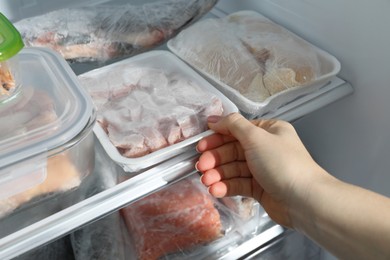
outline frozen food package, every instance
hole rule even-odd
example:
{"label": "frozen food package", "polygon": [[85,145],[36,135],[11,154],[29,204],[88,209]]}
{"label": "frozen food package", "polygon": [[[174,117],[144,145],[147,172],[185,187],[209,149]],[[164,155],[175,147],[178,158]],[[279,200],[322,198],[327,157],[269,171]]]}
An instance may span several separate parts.
{"label": "frozen food package", "polygon": [[125,171],[137,171],[158,163],[182,152],[204,136],[211,134],[211,131],[207,130],[207,117],[211,115],[225,115],[239,110],[230,101],[204,79],[174,55],[167,51],[152,51],[79,75],[80,81],[90,94],[97,108],[97,120],[99,124],[94,129],[98,138],[112,159],[124,167]]}
{"label": "frozen food package", "polygon": [[56,10],[39,16],[31,17],[15,22],[15,26],[20,32],[26,46],[41,46],[48,47],[57,51],[68,61],[79,62],[93,61],[104,62],[111,59],[133,55],[150,49],[162,44],[178,32],[204,15],[216,4],[217,0],[162,0],[133,5],[131,0],[118,2],[113,0],[98,4],[92,4]]}
{"label": "frozen food package", "polygon": [[184,60],[209,79],[245,113],[253,116],[260,116],[275,109],[304,94],[315,90],[327,83],[331,77],[337,74],[340,69],[339,63],[335,58],[265,17],[255,11],[237,11],[222,18],[210,18],[202,20],[185,29],[168,42],[168,48],[174,53]]}
{"label": "frozen food package", "polygon": [[190,253],[194,248],[208,244],[222,237],[224,232],[230,228],[231,221],[223,216],[218,210],[215,204],[216,202],[207,192],[204,187],[200,186],[196,178],[187,178],[152,194],[140,200],[121,210],[123,216],[133,242],[137,255],[136,259],[149,259],[147,260],[159,259],[170,254],[178,253],[179,255],[194,256]]}

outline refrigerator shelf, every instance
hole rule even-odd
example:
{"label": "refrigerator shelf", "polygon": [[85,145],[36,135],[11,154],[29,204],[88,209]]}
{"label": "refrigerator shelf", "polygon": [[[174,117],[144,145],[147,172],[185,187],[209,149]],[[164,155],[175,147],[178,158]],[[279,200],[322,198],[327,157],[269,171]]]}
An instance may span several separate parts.
{"label": "refrigerator shelf", "polygon": [[261,118],[276,118],[287,121],[291,122],[296,120],[310,113],[336,101],[348,95],[352,94],[353,90],[352,86],[347,82],[343,80],[338,77],[333,77],[330,82],[322,87],[317,91],[303,96],[298,98],[291,102],[281,107],[274,111],[261,116]]}
{"label": "refrigerator shelf", "polygon": [[[194,149],[188,152],[145,171],[129,179],[118,184],[115,184],[115,179],[123,177],[123,169],[114,164],[108,157],[99,143],[96,141],[95,148],[97,156],[94,175],[95,180],[90,180],[91,183],[96,183],[96,179],[109,179],[104,181],[110,187],[91,196],[73,205],[41,219],[5,236],[0,239],[0,259],[10,259],[28,252],[34,249],[54,241],[72,232],[81,227],[99,220],[120,209],[142,198],[147,195],[165,187],[192,174],[197,174],[194,165],[198,157],[197,153]],[[239,234],[233,234],[233,236],[227,237],[225,242],[219,243],[226,247],[228,244],[229,252],[233,251],[229,241],[237,239],[242,239],[241,244],[234,255],[243,253],[242,248],[252,248],[252,246],[243,246],[243,244],[257,242],[256,247],[268,241],[282,232],[282,230],[266,216],[259,226],[255,235],[255,240],[244,238]],[[15,227],[20,219],[14,217],[11,223],[6,224]],[[23,218],[28,219],[30,215],[28,208],[24,214],[18,214]],[[42,204],[37,206],[37,211],[42,210],[48,205]],[[108,173],[107,169],[115,169],[115,172]],[[250,238],[254,234],[249,234]]]}

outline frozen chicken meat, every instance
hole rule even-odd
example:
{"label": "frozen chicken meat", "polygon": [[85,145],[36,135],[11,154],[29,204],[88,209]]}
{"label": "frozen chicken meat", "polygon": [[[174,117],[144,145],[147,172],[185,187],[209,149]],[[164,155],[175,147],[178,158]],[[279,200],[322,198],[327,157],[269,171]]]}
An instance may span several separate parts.
{"label": "frozen chicken meat", "polygon": [[26,46],[43,46],[51,48],[59,52],[66,60],[79,62],[88,61],[98,61],[103,62],[113,58],[117,58],[132,55],[155,47],[163,43],[184,28],[198,19],[206,13],[216,4],[217,0],[163,0],[139,5],[125,4],[119,4],[115,1],[111,1],[98,5],[69,8],[57,10],[38,16],[24,19],[15,23],[15,27],[20,31]]}
{"label": "frozen chicken meat", "polygon": [[123,216],[128,229],[133,240],[137,255],[137,259],[146,259],[150,260],[157,259],[166,255],[177,252],[180,254],[197,246],[203,245],[222,237],[223,225],[220,214],[214,204],[215,202],[206,191],[196,184],[195,178],[191,179],[185,179],[134,203],[127,207],[121,210]]}
{"label": "frozen chicken meat", "polygon": [[[35,141],[33,140],[41,138],[57,130],[58,117],[55,108],[54,100],[45,92],[27,86],[17,97],[7,102],[0,111],[0,117],[3,122],[13,122],[0,124],[0,143],[15,136],[30,133],[28,140],[23,139],[19,142]],[[12,196],[0,199],[0,217],[6,216],[14,210],[38,197],[69,190],[78,186],[81,181],[81,176],[71,159],[68,152],[63,152],[48,158],[46,164],[46,176],[42,183],[28,189]],[[37,131],[40,127],[53,125],[44,132]],[[11,190],[17,187],[4,187]],[[35,135],[31,134],[35,132]]]}
{"label": "frozen chicken meat", "polygon": [[146,67],[138,67],[122,65],[109,72],[97,76],[92,73],[79,76],[82,83],[90,93],[97,107],[98,114],[97,120],[106,133],[111,141],[124,157],[135,158],[148,154],[196,135],[206,130],[206,120],[209,115],[222,115],[223,111],[222,102],[217,96],[205,91],[193,81],[177,73],[168,73],[164,70]]}
{"label": "frozen chicken meat", "polygon": [[17,208],[25,205],[32,200],[41,196],[47,196],[55,193],[64,192],[79,186],[81,182],[81,178],[79,173],[67,154],[66,153],[62,153],[48,159],[47,164],[47,175],[44,181],[40,184],[20,193],[4,199],[0,199],[0,217],[3,217],[7,215]]}
{"label": "frozen chicken meat", "polygon": [[307,85],[315,81],[321,72],[318,54],[312,45],[261,15],[253,11],[240,11],[221,18],[211,18],[200,21],[179,33],[176,37],[171,40],[168,45],[173,52],[200,71],[212,78],[239,92],[239,94],[254,102],[262,102],[271,96],[288,89]]}

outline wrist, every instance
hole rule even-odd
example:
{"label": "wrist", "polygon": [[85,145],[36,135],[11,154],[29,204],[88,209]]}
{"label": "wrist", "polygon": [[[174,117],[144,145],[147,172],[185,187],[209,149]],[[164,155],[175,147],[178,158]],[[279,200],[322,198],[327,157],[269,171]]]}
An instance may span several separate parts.
{"label": "wrist", "polygon": [[332,176],[319,166],[316,165],[310,169],[301,182],[300,186],[295,188],[295,191],[289,199],[289,206],[288,210],[291,224],[293,229],[306,233],[306,229],[310,228],[311,229],[315,228],[317,221],[317,215],[316,213],[317,207],[321,207],[321,202],[324,198],[324,191],[329,187],[333,186],[338,180]]}

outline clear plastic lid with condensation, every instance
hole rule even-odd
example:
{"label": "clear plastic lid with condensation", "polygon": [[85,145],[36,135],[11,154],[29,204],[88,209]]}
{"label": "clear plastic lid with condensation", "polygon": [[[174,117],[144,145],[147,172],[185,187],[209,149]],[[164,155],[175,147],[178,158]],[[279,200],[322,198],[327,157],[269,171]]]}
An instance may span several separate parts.
{"label": "clear plastic lid with condensation", "polygon": [[26,181],[26,186],[33,186],[41,182],[45,177],[45,162],[47,158],[66,150],[71,146],[78,142],[77,138],[86,126],[94,113],[93,105],[89,96],[80,86],[74,73],[63,58],[53,51],[42,48],[24,48],[17,54],[21,85],[17,92],[0,102],[0,187],[7,186],[18,178],[18,183]]}

